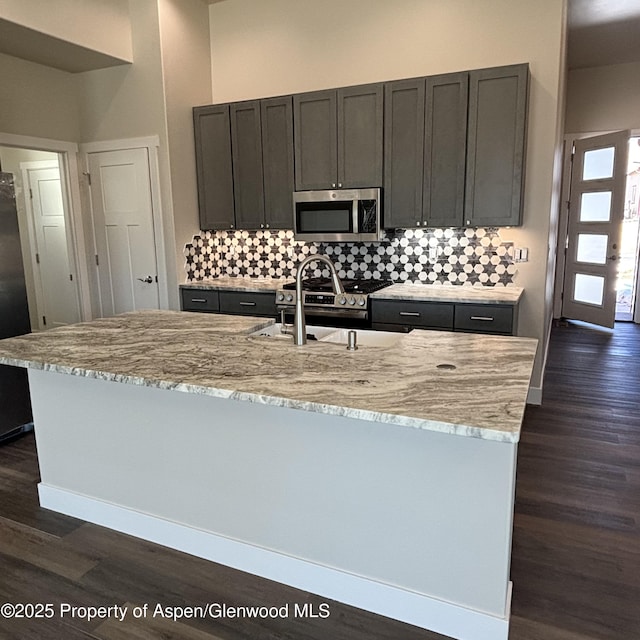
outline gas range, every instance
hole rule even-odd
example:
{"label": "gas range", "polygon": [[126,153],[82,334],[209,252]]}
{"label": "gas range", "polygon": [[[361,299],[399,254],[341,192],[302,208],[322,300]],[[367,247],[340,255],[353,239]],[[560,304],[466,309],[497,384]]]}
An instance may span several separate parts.
{"label": "gas range", "polygon": [[[303,279],[302,285],[307,322],[311,323],[309,319],[315,316],[338,319],[340,318],[358,320],[364,325],[369,320],[369,294],[390,285],[391,281],[385,280],[363,279],[347,279],[341,280],[346,294],[334,295],[331,279],[322,277]],[[293,313],[296,299],[295,283],[287,283],[283,288],[276,291],[276,304],[278,310]]]}

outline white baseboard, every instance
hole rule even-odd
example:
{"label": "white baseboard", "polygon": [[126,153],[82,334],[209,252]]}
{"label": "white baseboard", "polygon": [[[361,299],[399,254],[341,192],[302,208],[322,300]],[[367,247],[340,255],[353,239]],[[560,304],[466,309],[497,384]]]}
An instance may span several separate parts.
{"label": "white baseboard", "polygon": [[543,391],[542,387],[531,387],[530,385],[527,397],[527,404],[538,405],[538,406],[542,404],[542,395]]}
{"label": "white baseboard", "polygon": [[[509,618],[500,618],[379,582],[269,550],[75,493],[41,483],[38,487],[41,507],[46,508],[156,543],[324,597],[461,640],[508,640]],[[506,611],[510,611],[511,589],[509,589]]]}

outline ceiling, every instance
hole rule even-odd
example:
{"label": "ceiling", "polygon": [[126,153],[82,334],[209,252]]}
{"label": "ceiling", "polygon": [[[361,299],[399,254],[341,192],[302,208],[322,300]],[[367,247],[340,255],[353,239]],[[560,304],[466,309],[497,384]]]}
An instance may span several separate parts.
{"label": "ceiling", "polygon": [[640,0],[568,0],[568,64],[570,69],[600,66],[640,61]]}

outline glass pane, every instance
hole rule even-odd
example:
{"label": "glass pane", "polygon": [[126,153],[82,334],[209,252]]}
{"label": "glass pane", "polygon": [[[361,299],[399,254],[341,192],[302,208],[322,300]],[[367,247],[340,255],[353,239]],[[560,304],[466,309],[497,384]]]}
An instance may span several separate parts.
{"label": "glass pane", "polygon": [[608,235],[582,234],[578,234],[577,251],[577,256],[576,258],[578,262],[600,264],[605,265],[607,256]]}
{"label": "glass pane", "polygon": [[580,219],[581,222],[607,222],[610,220],[611,202],[612,193],[608,191],[592,192],[583,193],[581,198]]}
{"label": "glass pane", "polygon": [[574,301],[601,306],[603,302],[604,286],[604,277],[582,274],[578,273],[575,277],[574,294]]}
{"label": "glass pane", "polygon": [[583,175],[582,180],[588,180],[610,178],[613,176],[613,172],[615,152],[615,147],[608,147],[600,149],[585,152],[584,157]]}

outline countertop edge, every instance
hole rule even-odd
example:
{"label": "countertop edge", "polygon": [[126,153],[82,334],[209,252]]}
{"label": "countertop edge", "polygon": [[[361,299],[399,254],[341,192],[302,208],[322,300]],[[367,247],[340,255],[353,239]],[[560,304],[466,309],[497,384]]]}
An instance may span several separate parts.
{"label": "countertop edge", "polygon": [[285,397],[260,394],[249,392],[156,379],[146,378],[108,372],[28,360],[0,357],[1,364],[113,382],[207,396],[281,407],[356,419],[465,437],[470,437],[499,442],[514,443],[519,441],[520,432],[512,432],[407,416],[294,399]]}

